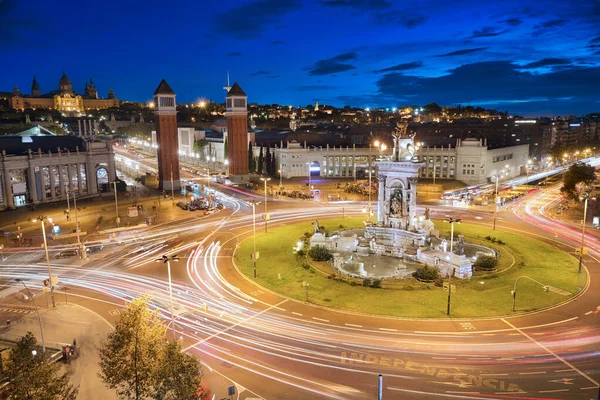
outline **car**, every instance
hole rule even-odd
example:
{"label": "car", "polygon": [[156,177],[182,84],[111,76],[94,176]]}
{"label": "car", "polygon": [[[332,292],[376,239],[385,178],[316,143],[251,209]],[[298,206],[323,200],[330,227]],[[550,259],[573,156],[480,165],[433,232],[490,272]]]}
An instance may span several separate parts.
{"label": "car", "polygon": [[102,249],[103,249],[104,246],[99,244],[97,245],[90,245],[85,247],[86,253],[88,253],[88,254],[96,252]]}
{"label": "car", "polygon": [[54,258],[67,258],[77,256],[79,253],[80,252],[76,249],[66,249],[64,250],[63,250],[54,255]]}

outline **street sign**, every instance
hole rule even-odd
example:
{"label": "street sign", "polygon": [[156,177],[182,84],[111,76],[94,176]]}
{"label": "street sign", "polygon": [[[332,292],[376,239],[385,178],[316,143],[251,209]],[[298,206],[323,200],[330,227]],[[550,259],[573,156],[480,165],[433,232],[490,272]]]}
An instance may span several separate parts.
{"label": "street sign", "polygon": [[[448,291],[448,284],[447,282],[443,282],[443,289],[444,291]],[[451,293],[456,293],[456,287],[455,285],[451,285]]]}
{"label": "street sign", "polygon": [[128,217],[138,217],[138,208],[136,207],[128,207]]}
{"label": "street sign", "polygon": [[[585,247],[583,247],[583,255],[588,255],[589,253],[589,248]],[[574,253],[578,255],[582,253],[581,248],[576,248]]]}
{"label": "street sign", "polygon": [[263,219],[267,221],[271,220],[270,219],[270,214],[268,213],[264,214],[262,214]]}
{"label": "street sign", "polygon": [[258,251],[255,253],[251,254],[251,259],[254,260],[258,260],[259,258],[259,253]]}

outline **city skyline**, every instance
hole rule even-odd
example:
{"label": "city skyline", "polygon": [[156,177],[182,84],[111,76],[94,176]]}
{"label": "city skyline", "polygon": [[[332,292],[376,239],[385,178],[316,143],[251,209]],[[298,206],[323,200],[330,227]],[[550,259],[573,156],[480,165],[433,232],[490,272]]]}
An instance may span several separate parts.
{"label": "city skyline", "polygon": [[[75,92],[83,93],[85,81],[93,77],[101,97],[105,97],[111,87],[124,100],[145,102],[150,100],[157,81],[165,77],[177,94],[178,102],[190,102],[202,98],[223,102],[227,73],[244,87],[250,102],[299,106],[316,102],[337,106],[374,107],[397,107],[435,102],[443,106],[462,105],[480,106],[527,116],[579,115],[600,110],[595,94],[600,88],[600,38],[597,27],[600,17],[600,5],[592,1],[574,5],[555,1],[543,3],[507,1],[493,8],[475,1],[463,1],[449,5],[438,0],[424,0],[418,7],[404,8],[388,1],[332,0],[306,2],[265,0],[208,4],[185,3],[166,7],[155,1],[146,2],[142,9],[136,5],[113,2],[83,5],[69,0],[59,8],[36,0],[30,6],[10,1],[0,2],[0,48],[16,68],[0,76],[0,89],[10,91],[16,83],[22,93],[30,93],[31,79],[36,76],[43,93],[55,90],[63,70],[70,76]],[[33,53],[40,62],[29,62]]]}

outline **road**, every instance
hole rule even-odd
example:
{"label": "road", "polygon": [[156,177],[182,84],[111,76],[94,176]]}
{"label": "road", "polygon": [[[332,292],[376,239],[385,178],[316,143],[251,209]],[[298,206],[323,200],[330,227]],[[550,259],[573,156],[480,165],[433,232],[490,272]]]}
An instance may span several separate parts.
{"label": "road", "polygon": [[[92,255],[86,263],[74,259],[52,260],[52,271],[60,280],[56,297],[63,296],[61,289],[65,286],[70,300],[94,310],[112,323],[116,322],[121,308],[133,297],[149,292],[167,322],[171,320],[166,267],[153,261],[164,253],[178,254],[182,261],[172,266],[176,321],[174,333],[180,337],[186,350],[198,356],[204,365],[208,380],[223,386],[212,388],[219,398],[225,397],[225,385],[236,385],[238,399],[376,399],[378,374],[383,374],[383,399],[473,398],[530,399],[594,399],[598,397],[600,334],[598,271],[598,235],[594,230],[586,234],[591,253],[583,258],[591,277],[589,287],[582,287],[583,294],[575,301],[538,313],[486,319],[411,320],[352,314],[318,307],[286,298],[258,287],[238,273],[231,260],[238,243],[252,233],[252,211],[245,201],[256,197],[219,185],[226,209],[208,217],[169,221],[115,242],[105,241],[105,248]],[[572,253],[580,240],[579,228],[549,217],[545,211],[556,199],[556,190],[547,190],[529,196],[503,210],[499,215],[497,228],[539,238]],[[339,212],[340,207],[304,202],[269,200],[272,227],[296,221],[323,218]],[[42,290],[41,281],[47,273],[39,250],[11,254],[2,265],[3,278],[23,278],[37,291]],[[491,226],[491,213],[480,211],[458,211],[462,218],[476,224]],[[455,209],[440,207],[433,209],[440,216],[458,214]],[[346,214],[360,214],[362,205],[346,207]]]}

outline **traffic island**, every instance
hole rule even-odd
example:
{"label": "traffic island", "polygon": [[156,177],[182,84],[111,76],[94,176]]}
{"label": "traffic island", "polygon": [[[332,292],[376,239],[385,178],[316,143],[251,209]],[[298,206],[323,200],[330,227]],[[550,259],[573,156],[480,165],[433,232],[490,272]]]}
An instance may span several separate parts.
{"label": "traffic island", "polygon": [[[304,251],[297,251],[302,245],[302,238],[315,231],[311,220],[270,229],[269,233],[261,233],[256,235],[256,248],[260,255],[257,261],[257,278],[253,279],[253,263],[251,258],[253,242],[251,237],[241,243],[234,256],[234,261],[241,272],[261,286],[285,296],[301,301],[308,301],[312,304],[353,312],[408,318],[447,318],[448,291],[447,278],[433,282],[421,282],[413,278],[381,280],[351,278],[340,274],[327,262],[316,262],[307,257]],[[577,260],[570,255],[541,240],[512,233],[496,230],[477,224],[464,223],[456,226],[454,234],[464,236],[467,240],[493,248],[499,253],[498,264],[493,271],[474,271],[472,279],[452,280],[451,317],[466,318],[503,316],[538,310],[564,302],[576,295],[585,287],[586,273],[577,274]],[[326,233],[331,234],[340,230],[364,227],[364,218],[333,218],[318,220]],[[439,225],[443,235],[449,235],[440,221]],[[513,294],[517,280],[516,299]],[[514,313],[512,300],[516,300]]]}

